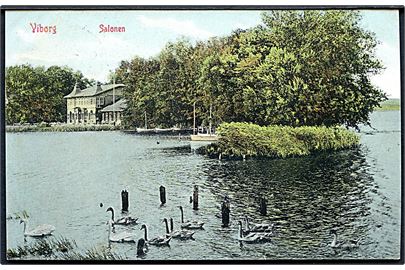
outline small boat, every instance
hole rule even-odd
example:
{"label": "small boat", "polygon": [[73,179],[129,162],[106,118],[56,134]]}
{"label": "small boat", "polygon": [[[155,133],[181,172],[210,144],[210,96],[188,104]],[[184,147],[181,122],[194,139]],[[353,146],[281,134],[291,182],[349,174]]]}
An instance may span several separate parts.
{"label": "small boat", "polygon": [[198,133],[195,135],[190,135],[192,141],[218,141],[218,136],[215,134],[208,134],[202,133]]}

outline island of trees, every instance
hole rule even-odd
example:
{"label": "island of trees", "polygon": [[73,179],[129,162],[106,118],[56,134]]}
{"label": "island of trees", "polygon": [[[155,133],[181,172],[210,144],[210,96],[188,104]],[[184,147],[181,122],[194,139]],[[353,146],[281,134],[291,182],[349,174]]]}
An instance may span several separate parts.
{"label": "island of trees", "polygon": [[[387,99],[383,91],[370,83],[370,76],[379,73],[383,68],[381,61],[374,55],[378,42],[374,34],[360,27],[361,14],[357,11],[325,10],[312,10],[298,11],[276,10],[262,13],[262,23],[250,29],[239,29],[226,36],[193,43],[184,38],[167,44],[157,56],[146,59],[139,57],[122,61],[111,77],[127,86],[124,94],[128,105],[124,121],[127,128],[144,126],[146,113],[148,127],[175,127],[188,128],[193,126],[193,108],[196,108],[197,123],[205,125],[210,121],[216,126],[225,123],[238,122],[255,124],[261,126],[318,127],[334,129],[338,126],[358,128],[359,124],[369,124],[369,114],[383,101]],[[91,83],[79,73],[65,68],[52,67],[46,70],[27,66],[7,67],[6,82],[8,104],[6,108],[8,123],[23,121],[60,121],[64,119],[63,101],[62,96],[70,92],[76,79],[84,84]],[[36,111],[29,117],[25,116],[24,110]],[[229,129],[226,123],[222,130]],[[210,108],[213,115],[209,118]],[[350,136],[349,141],[356,143]]]}

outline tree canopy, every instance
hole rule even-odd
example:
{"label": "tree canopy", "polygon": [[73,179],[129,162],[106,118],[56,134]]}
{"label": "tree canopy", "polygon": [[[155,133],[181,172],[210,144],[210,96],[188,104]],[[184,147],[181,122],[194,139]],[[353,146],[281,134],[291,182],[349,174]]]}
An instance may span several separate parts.
{"label": "tree canopy", "polygon": [[229,36],[198,43],[194,45],[183,39],[167,45],[157,57],[148,59],[135,58],[130,62],[124,61],[116,72],[119,79],[128,86],[126,95],[131,101],[128,117],[129,123],[136,126],[143,125],[144,113],[148,114],[149,124],[157,126],[192,126],[192,109],[195,101],[199,123],[208,121],[208,108],[212,106],[214,119],[217,123],[234,121],[256,123],[262,125],[289,125],[294,126],[343,125],[356,128],[360,123],[368,124],[370,112],[386,98],[385,94],[370,82],[370,76],[379,73],[383,68],[381,61],[375,56],[375,48],[378,43],[374,34],[365,30],[360,27],[360,14],[355,11],[326,10],[284,11],[279,10],[262,13],[262,24],[247,30],[236,30]]}
{"label": "tree canopy", "polygon": [[75,72],[71,69],[67,67],[52,66],[46,69],[43,67],[33,67],[30,65],[19,65],[6,67],[6,81],[5,85],[7,102],[6,109],[6,124],[23,123],[53,122],[62,121],[66,121],[66,103],[63,97],[71,92],[74,86],[76,81],[81,89],[85,88],[92,82],[87,79],[79,72]]}
{"label": "tree canopy", "polygon": [[[128,103],[124,118],[125,124],[130,127],[139,127],[144,125],[146,115],[148,127],[191,127],[193,123],[193,109],[195,104],[198,125],[206,125],[211,120],[215,126],[225,122],[248,122],[261,125],[324,126],[344,125],[357,128],[359,124],[369,124],[369,115],[386,97],[382,90],[371,84],[370,77],[380,72],[383,68],[381,61],[376,57],[375,50],[378,43],[374,34],[360,27],[360,12],[347,10],[311,10],[299,11],[277,10],[262,13],[262,23],[250,29],[239,29],[226,36],[193,43],[184,38],[168,43],[157,56],[147,59],[136,57],[130,60],[123,60],[113,75],[118,83],[125,83],[124,95]],[[49,68],[20,65],[6,68],[7,123],[50,121],[63,121],[66,113],[63,96],[69,93],[77,80],[83,89],[89,82],[82,74],[66,67],[53,66]],[[208,117],[212,107],[212,120]]]}

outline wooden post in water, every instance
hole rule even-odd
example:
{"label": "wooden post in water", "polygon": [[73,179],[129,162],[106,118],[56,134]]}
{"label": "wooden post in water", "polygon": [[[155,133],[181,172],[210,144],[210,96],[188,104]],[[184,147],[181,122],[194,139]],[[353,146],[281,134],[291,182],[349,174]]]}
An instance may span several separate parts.
{"label": "wooden post in water", "polygon": [[194,185],[193,198],[193,210],[198,210],[198,186],[196,185]]}
{"label": "wooden post in water", "polygon": [[164,186],[160,186],[159,190],[160,192],[160,197],[161,205],[164,205],[166,202],[166,195],[165,188]]}
{"label": "wooden post in water", "polygon": [[259,208],[261,216],[262,215],[267,215],[267,200],[263,197],[261,197],[260,200],[260,204]]}
{"label": "wooden post in water", "polygon": [[121,191],[122,207],[122,212],[128,212],[129,204],[129,194],[127,190],[123,190]]}
{"label": "wooden post in water", "polygon": [[229,227],[230,219],[230,203],[227,197],[225,197],[224,202],[223,200],[221,208],[222,218],[222,227]]}

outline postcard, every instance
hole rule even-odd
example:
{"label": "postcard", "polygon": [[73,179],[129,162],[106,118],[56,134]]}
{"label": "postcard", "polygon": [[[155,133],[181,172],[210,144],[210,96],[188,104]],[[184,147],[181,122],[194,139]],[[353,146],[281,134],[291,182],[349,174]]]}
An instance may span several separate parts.
{"label": "postcard", "polygon": [[229,7],[207,6],[167,7],[71,7],[1,7],[4,21],[4,52],[2,92],[3,153],[2,206],[2,263],[15,264],[25,262],[186,263],[332,263],[362,262],[375,263],[403,263],[401,219],[403,200],[401,101],[403,69],[403,51],[401,55],[400,19],[403,15],[403,7],[358,8],[250,6]]}

